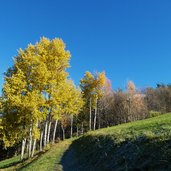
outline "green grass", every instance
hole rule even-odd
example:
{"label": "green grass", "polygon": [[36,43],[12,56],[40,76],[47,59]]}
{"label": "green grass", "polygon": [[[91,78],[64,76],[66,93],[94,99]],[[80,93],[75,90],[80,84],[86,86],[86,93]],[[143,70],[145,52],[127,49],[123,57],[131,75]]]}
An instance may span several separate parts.
{"label": "green grass", "polygon": [[90,132],[72,143],[71,149],[74,149],[75,153],[75,164],[71,164],[72,168],[79,168],[79,170],[105,170],[109,171],[112,170],[119,171],[124,170],[151,170],[171,170],[171,113],[160,116],[140,121],[124,124],[117,126],[109,128],[101,129],[94,132]]}
{"label": "green grass", "polygon": [[21,157],[17,156],[6,160],[1,161],[0,164],[0,169],[4,168],[5,167],[6,168],[11,166],[19,162],[20,158]]}
{"label": "green grass", "polygon": [[108,171],[112,170],[119,171],[127,171],[125,170],[134,171],[167,171],[171,170],[171,113],[163,115],[157,117],[120,125],[108,128],[101,129],[96,131],[92,131],[77,139],[66,140],[55,145],[47,152],[30,160],[28,160],[22,163],[17,163],[20,159],[16,157],[0,162],[0,168],[5,168],[8,170],[24,170],[28,171],[32,170],[41,171],[51,171],[55,170],[58,171],[62,170],[67,171],[85,171],[89,170],[96,171]]}
{"label": "green grass", "polygon": [[52,146],[48,151],[42,154],[38,155],[36,155],[33,159],[27,160],[21,163],[19,157],[14,157],[10,159],[5,160],[0,162],[0,170],[5,171],[19,170],[24,171],[49,171],[54,170],[59,171],[63,170],[61,162],[61,159],[64,153],[69,147],[72,141],[73,140],[67,140],[62,142],[61,142]]}

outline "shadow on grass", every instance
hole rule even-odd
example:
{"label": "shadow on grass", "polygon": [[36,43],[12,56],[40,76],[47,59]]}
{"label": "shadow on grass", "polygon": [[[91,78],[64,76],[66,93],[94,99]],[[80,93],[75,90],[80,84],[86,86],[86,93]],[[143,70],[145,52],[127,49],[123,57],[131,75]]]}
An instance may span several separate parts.
{"label": "shadow on grass", "polygon": [[[93,157],[94,153],[96,155],[96,152],[99,152],[99,149],[97,149],[102,147],[102,146],[98,144],[96,144],[92,138],[92,136],[84,136],[80,138],[75,140],[74,140],[62,157],[60,165],[61,164],[63,167],[63,171],[88,171],[93,171],[97,170],[99,171],[99,168],[95,167],[97,166],[93,164],[94,159],[96,159],[97,159],[97,161],[100,156]],[[113,140],[109,138],[105,137],[105,141],[106,139],[108,139],[107,142],[109,145],[113,143]],[[97,140],[99,143],[103,143],[104,141],[103,139]]]}
{"label": "shadow on grass", "polygon": [[18,171],[19,171],[23,169],[28,167],[29,165],[34,163],[43,155],[49,151],[48,150],[41,152],[38,153],[38,155],[37,153],[33,159],[30,159],[30,161],[27,161],[29,162],[23,165],[17,169],[15,170]]}
{"label": "shadow on grass", "polygon": [[46,151],[40,152],[35,155],[34,158],[30,159],[28,159],[26,158],[21,161],[21,160],[8,164],[4,165],[6,166],[0,167],[0,169],[8,169],[10,167],[15,167],[18,165],[22,165],[15,169],[17,170],[15,171],[19,171],[24,168],[25,168],[32,163],[36,162],[38,159],[40,157],[47,152],[49,151],[47,149]]}
{"label": "shadow on grass", "polygon": [[21,160],[7,164],[1,167],[0,168],[1,169],[6,169],[12,166],[15,166],[27,160],[28,159],[24,159],[24,160],[21,161]]}
{"label": "shadow on grass", "polygon": [[77,142],[77,140],[74,140],[67,150],[65,152],[61,159],[60,164],[62,165],[63,171],[76,171],[80,170],[78,168],[76,157],[75,150],[75,145]]}
{"label": "shadow on grass", "polygon": [[112,137],[106,136],[107,137],[101,136],[94,136],[96,137],[88,136],[84,136],[79,139],[75,140],[64,154],[61,160],[61,164],[63,167],[63,171],[123,171],[171,171],[171,138],[167,139],[167,140],[160,137],[150,139],[143,136],[130,141],[130,139],[123,142],[117,143]]}

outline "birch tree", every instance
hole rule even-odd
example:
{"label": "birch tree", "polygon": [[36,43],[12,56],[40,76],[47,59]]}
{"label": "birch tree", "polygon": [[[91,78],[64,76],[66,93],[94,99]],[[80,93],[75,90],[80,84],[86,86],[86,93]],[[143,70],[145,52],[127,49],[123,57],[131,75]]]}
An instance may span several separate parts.
{"label": "birch tree", "polygon": [[[44,136],[44,145],[46,145],[49,140],[49,136],[51,125],[52,112],[57,108],[57,104],[52,103],[52,96],[53,92],[56,87],[60,88],[61,82],[67,78],[68,74],[65,70],[69,67],[70,53],[65,50],[65,45],[61,39],[56,39],[50,40],[46,38],[42,38],[41,40],[34,45],[30,44],[25,50],[20,49],[16,58],[15,58],[13,67],[9,68],[6,74],[4,87],[3,89],[4,107],[5,114],[3,118],[6,145],[10,146],[17,142],[22,141],[22,158],[24,153],[24,149],[26,138],[29,143],[29,157],[33,156],[35,151],[36,141],[40,136],[40,141],[41,141]],[[42,126],[41,130],[44,130],[44,135],[39,130],[38,126]],[[42,147],[42,142],[40,142],[40,143]]]}
{"label": "birch tree", "polygon": [[80,86],[82,90],[84,99],[85,99],[87,107],[89,103],[89,111],[90,109],[89,118],[89,130],[93,129],[92,128],[92,109],[94,109],[94,115],[93,130],[97,129],[96,128],[97,115],[98,105],[98,100],[102,97],[104,86],[105,88],[106,82],[106,77],[104,72],[100,73],[92,74],[90,72],[86,72],[83,78],[80,82]]}
{"label": "birch tree", "polygon": [[86,107],[90,108],[89,109],[89,130],[93,129],[92,128],[92,101],[94,100],[93,97],[93,91],[94,77],[91,72],[87,71],[88,72],[85,72],[84,76],[80,81],[80,85],[83,95],[83,99],[84,97]]}
{"label": "birch tree", "polygon": [[61,117],[62,123],[62,130],[64,130],[67,122],[68,118],[70,119],[70,137],[72,137],[73,131],[73,122],[74,116],[78,115],[79,113],[82,109],[84,102],[82,96],[81,91],[78,87],[77,89],[76,87],[72,81],[73,80],[67,80],[65,88],[65,95],[62,96],[66,98],[63,99],[63,105],[62,103],[63,109],[63,114],[64,114],[62,118]]}

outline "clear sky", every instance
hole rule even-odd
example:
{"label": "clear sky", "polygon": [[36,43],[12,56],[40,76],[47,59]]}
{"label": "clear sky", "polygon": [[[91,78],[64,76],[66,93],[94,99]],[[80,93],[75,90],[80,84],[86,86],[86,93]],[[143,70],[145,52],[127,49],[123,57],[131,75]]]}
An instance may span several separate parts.
{"label": "clear sky", "polygon": [[147,86],[154,86],[158,83],[171,83],[171,0],[81,0],[1,0],[0,5],[0,89],[3,82],[3,73],[13,62],[12,58],[16,55],[19,48],[25,48],[29,42],[33,44],[43,36],[47,37],[51,39],[57,37],[62,38],[72,55],[71,62],[71,67],[69,70],[71,77],[77,85],[86,70],[95,71],[106,71],[107,76],[112,82],[114,88],[124,88],[127,80],[133,80],[140,89]]}

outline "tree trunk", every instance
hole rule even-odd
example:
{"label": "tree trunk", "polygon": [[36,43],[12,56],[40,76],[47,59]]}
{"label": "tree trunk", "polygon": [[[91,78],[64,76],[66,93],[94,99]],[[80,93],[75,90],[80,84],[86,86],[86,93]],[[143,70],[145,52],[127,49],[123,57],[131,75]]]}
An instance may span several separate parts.
{"label": "tree trunk", "polygon": [[90,107],[89,120],[89,129],[91,132],[91,125],[92,115],[92,111],[91,104],[92,106],[91,101],[91,97],[90,99],[90,105],[89,109]]}
{"label": "tree trunk", "polygon": [[[32,148],[31,157],[35,156],[34,155],[35,150],[36,146],[37,139],[34,137],[33,146]],[[38,122],[37,120],[36,128],[38,128]]]}
{"label": "tree trunk", "polygon": [[65,130],[63,125],[61,124],[62,131],[63,135],[63,140],[65,140]]}
{"label": "tree trunk", "polygon": [[51,126],[51,122],[50,120],[48,127],[47,140],[47,144],[49,144],[50,138],[50,134]]}
{"label": "tree trunk", "polygon": [[84,132],[84,126],[82,121],[81,129],[81,133],[83,136]]}
{"label": "tree trunk", "polygon": [[29,143],[27,139],[26,142],[26,152],[29,153]]}
{"label": "tree trunk", "polygon": [[78,116],[76,114],[76,136],[78,137],[79,134],[78,133],[79,128],[78,127]]}
{"label": "tree trunk", "polygon": [[94,121],[93,130],[97,129],[96,128],[96,119],[97,115],[96,117],[97,113],[97,108],[96,106],[95,111]]}
{"label": "tree trunk", "polygon": [[56,120],[55,123],[53,135],[53,139],[52,143],[55,143],[55,139],[56,133],[57,128],[58,120]]}
{"label": "tree trunk", "polygon": [[21,155],[20,159],[23,160],[24,156],[25,149],[26,143],[26,138],[23,138],[22,142]]}
{"label": "tree trunk", "polygon": [[44,137],[44,147],[45,147],[47,143],[46,139],[47,141],[47,124],[48,126],[47,120],[45,124]]}
{"label": "tree trunk", "polygon": [[42,150],[43,139],[43,131],[41,131],[40,136],[40,153],[43,149]]}
{"label": "tree trunk", "polygon": [[79,131],[78,133],[79,129],[77,124],[77,126],[76,130],[77,128],[77,133],[76,134],[78,138],[79,135]]}
{"label": "tree trunk", "polygon": [[71,127],[70,134],[70,138],[72,138],[73,134],[73,114],[71,117]]}
{"label": "tree trunk", "polygon": [[35,150],[36,146],[36,139],[34,139],[32,151],[31,157],[35,156],[34,155]]}
{"label": "tree trunk", "polygon": [[28,157],[30,158],[31,157],[32,145],[32,126],[30,127],[29,138],[29,146]]}
{"label": "tree trunk", "polygon": [[93,130],[97,129],[96,128],[96,124],[97,116],[97,99],[96,101],[95,114],[94,119],[94,123]]}
{"label": "tree trunk", "polygon": [[97,111],[98,119],[98,127],[100,130],[101,126],[101,118],[99,110]]}

